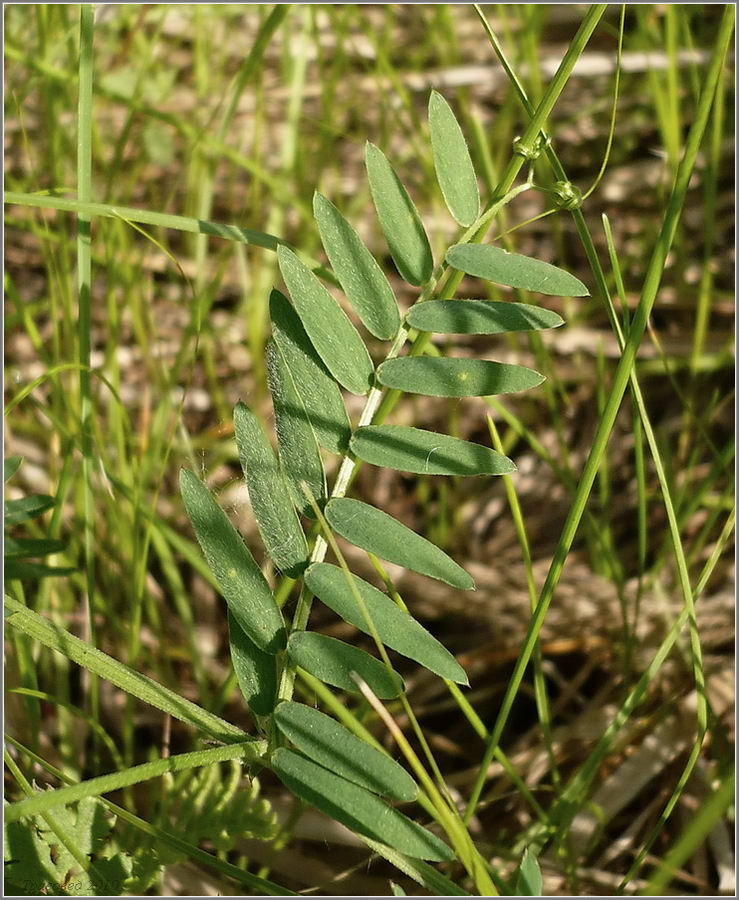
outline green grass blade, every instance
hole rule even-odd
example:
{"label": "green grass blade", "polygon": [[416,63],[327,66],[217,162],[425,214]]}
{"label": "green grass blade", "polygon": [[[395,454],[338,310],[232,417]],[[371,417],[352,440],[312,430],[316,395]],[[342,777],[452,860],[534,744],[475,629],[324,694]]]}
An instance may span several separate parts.
{"label": "green grass blade", "polygon": [[253,744],[247,743],[189,752],[150,762],[54,790],[41,791],[23,800],[7,805],[4,811],[6,823],[16,822],[23,816],[39,815],[57,806],[70,804],[91,797],[95,797],[155,778],[168,773],[174,773],[233,759],[243,759],[254,761]]}
{"label": "green grass blade", "polygon": [[535,645],[536,640],[579,526],[611,432],[634,366],[637,351],[657,294],[668,255],[675,233],[708,118],[719,75],[733,30],[734,6],[726,6],[700,100],[667,206],[662,227],[651,257],[627,341],[613,379],[612,387],[598,427],[547,576],[504,698],[472,791],[466,814],[467,821],[473,814],[485,782],[488,767],[507,720]]}
{"label": "green grass blade", "polygon": [[212,714],[144,675],[133,670],[58,626],[49,622],[14,599],[5,595],[6,614],[5,623],[54,650],[96,675],[105,679],[135,697],[225,743],[245,741],[249,736],[239,728]]}

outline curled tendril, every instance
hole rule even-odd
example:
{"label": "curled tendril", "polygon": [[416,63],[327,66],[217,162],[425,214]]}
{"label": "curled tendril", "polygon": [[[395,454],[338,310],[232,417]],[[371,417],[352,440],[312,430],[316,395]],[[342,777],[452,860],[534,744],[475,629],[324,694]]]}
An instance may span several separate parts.
{"label": "curled tendril", "polygon": [[535,139],[531,146],[524,144],[521,136],[517,136],[513,141],[513,152],[523,157],[528,160],[536,160],[544,149],[549,146],[551,142],[549,137],[539,134]]}
{"label": "curled tendril", "polygon": [[557,181],[552,189],[554,201],[558,208],[572,210],[581,207],[583,200],[583,196],[581,190],[575,185],[569,181]]}

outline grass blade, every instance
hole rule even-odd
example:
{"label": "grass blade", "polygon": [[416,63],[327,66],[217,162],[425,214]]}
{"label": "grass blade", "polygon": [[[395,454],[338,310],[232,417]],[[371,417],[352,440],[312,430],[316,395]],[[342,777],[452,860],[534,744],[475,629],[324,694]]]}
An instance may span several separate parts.
{"label": "grass blade", "polygon": [[64,629],[46,620],[6,594],[5,601],[6,614],[5,623],[54,650],[96,675],[106,679],[131,695],[179,720],[188,723],[213,737],[226,743],[240,742],[249,739],[249,735],[237,727],[200,707],[76,637]]}

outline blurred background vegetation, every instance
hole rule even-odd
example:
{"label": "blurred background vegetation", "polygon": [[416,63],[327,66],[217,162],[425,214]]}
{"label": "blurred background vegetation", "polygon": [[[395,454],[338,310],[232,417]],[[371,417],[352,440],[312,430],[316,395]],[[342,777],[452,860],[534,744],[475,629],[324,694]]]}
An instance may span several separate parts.
{"label": "blurred background vegetation", "polygon": [[[182,464],[205,476],[253,549],[258,546],[233,439],[232,408],[240,397],[270,419],[263,354],[270,288],[280,280],[274,254],[257,247],[109,218],[93,219],[92,348],[93,552],[86,555],[80,429],[75,217],[68,213],[7,205],[5,238],[5,454],[24,457],[6,495],[50,494],[54,506],[18,534],[64,541],[49,564],[74,568],[69,575],[8,582],[7,591],[84,638],[89,588],[98,647],[248,730],[251,722],[231,672],[224,613],[185,518],[176,480]],[[471,5],[293,5],[277,18],[269,5],[128,4],[96,8],[92,200],[269,231],[322,261],[310,200],[316,188],[333,200],[380,259],[405,309],[415,297],[395,272],[372,209],[362,160],[366,139],[383,148],[410,190],[438,255],[456,233],[434,178],[425,112],[432,87],[454,105],[488,199],[527,120]],[[693,580],[711,555],[733,504],[734,77],[726,70],[637,368],[667,472]],[[681,608],[661,495],[626,399],[582,527],[542,633],[543,666],[552,700],[558,766],[565,774],[577,769]],[[391,419],[489,443],[485,415],[490,412],[519,471],[515,480],[531,544],[536,584],[543,580],[620,353],[605,310],[594,300],[546,299],[567,321],[552,333],[437,339],[454,355],[485,355],[533,366],[549,377],[543,387],[520,398],[449,401],[405,398]],[[364,467],[353,490],[448,550],[478,581],[474,597],[399,572],[396,583],[416,615],[461,659],[471,677],[470,701],[490,726],[528,624],[529,596],[525,570],[501,480],[412,477]],[[620,92],[608,167],[583,209],[606,271],[610,272],[601,215],[608,214],[622,268],[627,306],[633,310],[695,106],[723,7],[681,4],[630,4],[626,10]],[[542,861],[546,893],[612,894],[673,788],[695,732],[695,696],[686,643],[653,679],[648,701],[615,746],[593,789],[601,819],[584,807],[573,825],[567,866],[557,853]],[[11,633],[7,686],[38,692],[6,695],[9,733],[76,780],[197,745],[188,729],[100,683],[104,741],[92,749],[86,679],[64,659]],[[34,4],[5,6],[5,189],[75,196],[79,7]],[[278,782],[264,778],[259,816],[239,826],[230,858],[257,863],[293,888],[340,894],[388,893],[386,864],[365,865],[367,850],[314,813],[297,817]],[[664,852],[733,758],[733,578],[731,546],[726,547],[701,600],[698,614],[711,714],[710,735],[698,769],[653,853]],[[548,123],[568,179],[585,192],[595,180],[605,156],[613,105],[620,6],[609,6]],[[536,104],[587,8],[579,5],[500,4],[483,9]],[[413,704],[453,789],[467,794],[483,745],[436,681],[411,673],[408,682]],[[567,211],[558,210],[505,235],[506,245],[562,266],[592,286],[588,264]],[[482,846],[503,865],[532,813],[496,770],[474,827]],[[524,686],[504,741],[506,752],[545,806],[553,789],[530,686]],[[722,820],[686,863],[679,885],[683,893],[733,892],[728,829]],[[493,233],[501,234],[552,208],[553,177],[543,157],[533,168],[536,185],[509,205]],[[166,893],[230,893],[234,886],[217,874],[174,859],[159,887]],[[125,798],[144,817],[168,827],[178,819],[178,792],[164,788]],[[505,298],[496,287],[467,278],[458,296]],[[352,637],[349,627],[316,609],[312,624],[330,634]],[[358,552],[345,547],[356,573],[370,576]],[[202,823],[190,835],[212,849],[212,835]],[[346,398],[355,422],[361,400]]]}

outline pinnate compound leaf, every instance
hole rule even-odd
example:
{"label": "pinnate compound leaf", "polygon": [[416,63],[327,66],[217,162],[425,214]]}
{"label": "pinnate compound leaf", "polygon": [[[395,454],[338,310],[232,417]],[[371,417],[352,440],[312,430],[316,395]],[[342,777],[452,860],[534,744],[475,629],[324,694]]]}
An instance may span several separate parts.
{"label": "pinnate compound leaf", "polygon": [[431,91],[428,113],[431,143],[435,169],[440,187],[448,209],[456,221],[465,228],[472,225],[480,214],[480,204],[477,180],[466,142],[459,124],[451,108],[443,96],[435,91]]}
{"label": "pinnate compound leaf", "polygon": [[563,320],[556,312],[522,303],[468,299],[454,300],[432,300],[417,304],[409,310],[406,320],[411,327],[419,330],[447,334],[493,334],[553,328],[563,324]]}
{"label": "pinnate compound leaf", "polygon": [[404,280],[412,285],[418,286],[429,280],[433,270],[433,258],[428,239],[418,212],[410,197],[382,151],[374,145],[368,142],[366,146],[365,159],[371,193],[381,228],[384,234],[397,269]]}
{"label": "pinnate compound leaf", "polygon": [[292,501],[288,484],[270,443],[254,413],[244,404],[239,402],[234,409],[234,427],[241,465],[245,475],[252,507],[258,527],[268,553],[280,570],[292,578],[298,577],[307,564],[309,552],[307,542]]}
{"label": "pinnate compound leaf", "polygon": [[228,616],[229,639],[232,662],[239,686],[246,701],[253,713],[259,716],[269,716],[275,708],[278,684],[276,657],[261,650],[251,641],[229,609]]}
{"label": "pinnate compound leaf", "polygon": [[[397,605],[391,598],[357,576],[352,576],[354,584],[361,596],[382,642],[388,647],[422,665],[439,676],[464,685],[468,684],[467,675],[451,653],[411,616]],[[305,582],[309,589],[326,605],[345,620],[367,634],[371,633],[362,611],[347,583],[345,573],[338,567],[325,563],[315,563],[306,571]]]}
{"label": "pinnate compound leaf", "polygon": [[270,297],[270,315],[274,340],[294,380],[301,388],[300,395],[319,444],[331,453],[344,453],[348,447],[351,427],[338,384],[319,357],[289,300],[279,291],[273,290]]}
{"label": "pinnate compound leaf", "polygon": [[508,474],[516,470],[515,464],[508,458],[487,447],[443,434],[405,426],[380,425],[359,427],[354,433],[350,443],[351,450],[362,460],[374,465],[419,474],[457,475],[462,476],[488,474],[495,475]]}
{"label": "pinnate compound leaf", "polygon": [[288,641],[288,653],[293,662],[320,680],[349,692],[358,693],[360,688],[352,677],[352,672],[361,677],[380,699],[390,699],[398,696],[404,690],[403,681],[395,671],[388,671],[384,664],[369,654],[334,638],[314,632],[297,631],[292,633]]}
{"label": "pinnate compound leaf", "polygon": [[[5,824],[4,844],[5,852],[5,888],[10,895],[120,896],[138,892],[133,883],[135,858],[122,851],[116,840],[113,829],[116,819],[98,798],[89,797],[54,811],[54,818],[58,827],[91,863],[86,871],[44,820],[38,817]],[[153,874],[159,870],[157,858],[150,848]]]}
{"label": "pinnate compound leaf", "polygon": [[298,797],[355,831],[388,845],[409,856],[435,861],[453,860],[454,855],[448,846],[433,834],[409,819],[372,793],[293,751],[282,748],[272,753],[271,766],[282,782]]}
{"label": "pinnate compound leaf", "polygon": [[527,848],[522,859],[517,876],[515,888],[515,894],[519,896],[532,896],[537,897],[542,896],[542,891],[543,885],[541,872],[536,855],[532,851]]}
{"label": "pinnate compound leaf", "polygon": [[182,469],[180,475],[180,488],[186,510],[194,529],[196,536],[230,611],[250,639],[264,652],[273,654],[286,646],[286,636],[283,619],[267,582],[243,540],[207,488],[192,471]]}
{"label": "pinnate compound leaf", "polygon": [[295,254],[284,246],[279,246],[277,253],[279,266],[293,304],[314,347],[327,368],[338,382],[351,392],[360,395],[366,394],[372,385],[373,365],[366,348],[357,331],[336,301],[306,265],[301,262]]}
{"label": "pinnate compound leaf", "polygon": [[407,392],[433,396],[450,397],[486,396],[527,390],[540,384],[545,378],[537,372],[522,366],[475,359],[415,357],[404,357],[387,360],[378,369],[378,380],[385,386]]}
{"label": "pinnate compound leaf", "polygon": [[275,721],[282,732],[305,756],[336,774],[374,793],[400,801],[412,801],[418,796],[418,786],[408,773],[397,762],[354,735],[342,725],[323,713],[307,705],[289,701],[282,701],[275,711]]}
{"label": "pinnate compound leaf", "polygon": [[324,500],[327,492],[325,474],[315,433],[302,398],[302,392],[277,344],[271,339],[265,347],[268,384],[272,395],[280,460],[294,503],[303,514],[310,517],[314,516],[312,508],[303,488],[303,484],[307,485],[316,501]]}
{"label": "pinnate compound leaf", "polygon": [[378,339],[391,340],[397,333],[400,326],[400,316],[393,292],[382,270],[355,230],[328,199],[316,191],[313,202],[314,215],[326,254],[347,298],[367,329]]}
{"label": "pinnate compound leaf", "polygon": [[583,283],[573,275],[555,266],[537,259],[509,252],[498,246],[477,244],[460,244],[452,247],[447,251],[446,260],[451,266],[465,273],[499,284],[545,294],[577,297],[586,296],[590,293]]}
{"label": "pinnate compound leaf", "polygon": [[437,579],[460,589],[474,589],[474,581],[468,573],[433,543],[422,537],[388,514],[370,505],[355,499],[335,498],[329,501],[325,509],[325,515],[333,530],[353,544],[376,555],[385,560]]}

